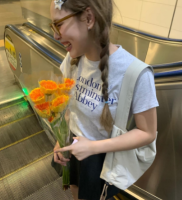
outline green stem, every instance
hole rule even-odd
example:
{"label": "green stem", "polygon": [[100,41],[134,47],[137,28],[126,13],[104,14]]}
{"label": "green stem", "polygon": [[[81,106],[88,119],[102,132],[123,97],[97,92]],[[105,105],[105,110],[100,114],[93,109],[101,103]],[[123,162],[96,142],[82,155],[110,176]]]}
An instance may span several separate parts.
{"label": "green stem", "polygon": [[[66,110],[59,115],[62,115],[58,119],[51,123],[51,125],[53,132],[54,133],[56,138],[59,143],[60,147],[62,148],[66,146],[70,145],[69,136],[69,128],[67,123],[65,117]],[[69,188],[70,182],[70,164],[71,163],[67,162],[67,166],[63,166],[63,190],[67,190]],[[65,158],[69,158],[70,154],[70,152],[68,151],[62,153]]]}
{"label": "green stem", "polygon": [[63,190],[67,190],[69,188],[70,182],[70,170],[69,163],[67,163],[67,166],[63,166]]}

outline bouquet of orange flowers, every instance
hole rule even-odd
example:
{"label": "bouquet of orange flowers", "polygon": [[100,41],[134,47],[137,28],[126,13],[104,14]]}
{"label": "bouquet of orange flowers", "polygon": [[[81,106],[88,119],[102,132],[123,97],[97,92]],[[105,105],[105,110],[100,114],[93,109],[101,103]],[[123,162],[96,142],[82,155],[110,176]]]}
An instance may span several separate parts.
{"label": "bouquet of orange flowers", "polygon": [[[71,91],[75,84],[75,81],[72,79],[66,78],[65,77],[64,82],[65,83],[59,84],[51,80],[43,80],[39,82],[39,88],[36,88],[31,91],[29,95],[31,100],[34,104],[34,107],[38,115],[43,118],[47,118],[49,122],[53,132],[61,148],[70,145],[70,141],[69,120],[69,111],[68,106],[71,96]],[[69,177],[69,173],[70,169],[69,163],[67,163],[67,166],[63,166],[63,189],[65,190],[69,188],[70,181]],[[64,152],[63,155],[65,158],[69,158],[69,152]]]}

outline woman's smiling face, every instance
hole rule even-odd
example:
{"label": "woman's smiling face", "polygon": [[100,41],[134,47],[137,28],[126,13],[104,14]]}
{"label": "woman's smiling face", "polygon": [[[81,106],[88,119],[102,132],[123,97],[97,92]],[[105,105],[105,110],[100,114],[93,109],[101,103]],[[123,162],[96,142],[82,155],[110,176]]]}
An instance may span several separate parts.
{"label": "woman's smiling face", "polygon": [[[70,52],[70,57],[75,58],[84,55],[88,50],[91,40],[89,36],[87,22],[84,12],[83,13],[80,20],[79,16],[74,16],[64,21],[57,24],[57,26],[61,35],[54,33],[54,37],[55,39],[60,41],[66,48],[66,50]],[[63,18],[68,15],[73,13],[74,12],[64,10],[63,7],[61,10],[57,9],[55,9],[55,6],[54,1],[52,1],[50,10],[51,16],[52,21],[57,21]]]}

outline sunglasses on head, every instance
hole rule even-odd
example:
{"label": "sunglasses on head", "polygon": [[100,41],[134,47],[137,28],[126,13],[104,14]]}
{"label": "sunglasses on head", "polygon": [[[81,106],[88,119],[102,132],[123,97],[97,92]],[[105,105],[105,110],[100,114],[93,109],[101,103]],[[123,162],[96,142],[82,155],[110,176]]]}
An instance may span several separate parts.
{"label": "sunglasses on head", "polygon": [[77,15],[78,14],[83,11],[79,11],[68,15],[61,19],[55,22],[51,23],[50,22],[50,26],[53,32],[61,36],[61,33],[59,31],[59,27],[57,25],[65,20]]}

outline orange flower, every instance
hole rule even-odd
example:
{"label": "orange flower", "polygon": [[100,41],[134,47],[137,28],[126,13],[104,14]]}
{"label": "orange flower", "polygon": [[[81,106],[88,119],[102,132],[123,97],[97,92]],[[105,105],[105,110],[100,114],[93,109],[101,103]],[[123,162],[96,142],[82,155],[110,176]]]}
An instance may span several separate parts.
{"label": "orange flower", "polygon": [[69,97],[65,95],[61,95],[63,96],[60,96],[53,100],[52,103],[51,110],[54,112],[62,112],[66,107],[68,103],[69,99]]}
{"label": "orange flower", "polygon": [[36,104],[39,104],[45,102],[45,98],[43,93],[41,92],[40,88],[36,88],[30,92],[30,97],[32,101]]}
{"label": "orange flower", "polygon": [[39,82],[41,90],[44,94],[49,94],[47,95],[55,93],[57,91],[58,87],[56,83],[56,82],[49,80],[45,81],[47,80],[43,80]]}
{"label": "orange flower", "polygon": [[59,84],[58,87],[58,91],[59,95],[63,95],[64,94],[68,95],[70,91],[73,87],[75,83],[76,82],[72,79],[66,78],[65,79],[63,84]]}
{"label": "orange flower", "polygon": [[47,118],[51,116],[51,113],[50,106],[49,102],[45,102],[45,103],[35,105],[35,108],[39,116],[43,118]]}
{"label": "orange flower", "polygon": [[72,88],[74,86],[75,82],[73,79],[65,78],[65,81],[64,79],[66,86],[67,87]]}

